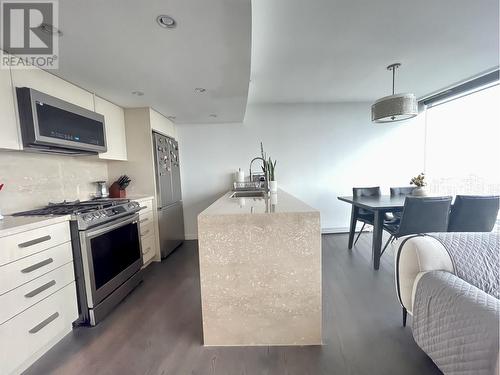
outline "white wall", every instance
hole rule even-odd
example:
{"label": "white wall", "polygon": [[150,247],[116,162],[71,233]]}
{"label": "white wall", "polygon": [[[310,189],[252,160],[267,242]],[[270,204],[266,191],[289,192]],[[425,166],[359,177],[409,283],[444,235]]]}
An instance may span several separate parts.
{"label": "white wall", "polygon": [[337,200],[337,195],[350,195],[353,186],[370,186],[379,185],[388,191],[388,186],[407,186],[410,178],[423,170],[424,132],[424,120],[419,118],[408,122],[389,124],[372,124],[370,120],[370,103],[339,103],[329,104],[249,104],[244,123],[236,123],[201,125],[179,125],[177,129],[180,138],[181,166],[186,238],[197,238],[197,215],[232,186],[233,172],[240,167],[248,174],[249,161],[260,154],[259,141],[263,141],[265,150],[273,159],[277,159],[276,174],[279,186],[321,211],[322,231],[335,231],[344,230],[348,227],[350,206]]}

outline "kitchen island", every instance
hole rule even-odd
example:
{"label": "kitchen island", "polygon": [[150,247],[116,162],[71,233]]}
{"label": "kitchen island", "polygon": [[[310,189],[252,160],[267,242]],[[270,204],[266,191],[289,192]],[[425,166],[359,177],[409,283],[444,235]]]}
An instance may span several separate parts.
{"label": "kitchen island", "polygon": [[321,241],[319,212],[284,191],[280,190],[268,198],[232,198],[233,191],[227,193],[198,215],[199,257],[204,344],[210,346],[260,345],[320,345],[322,312],[321,299]]}

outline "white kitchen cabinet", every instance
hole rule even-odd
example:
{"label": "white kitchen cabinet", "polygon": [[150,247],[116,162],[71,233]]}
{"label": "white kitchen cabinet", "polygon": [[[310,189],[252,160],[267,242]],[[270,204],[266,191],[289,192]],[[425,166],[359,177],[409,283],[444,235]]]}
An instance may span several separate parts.
{"label": "white kitchen cabinet", "polygon": [[11,73],[9,69],[0,69],[0,149],[8,149],[17,150],[22,149],[20,134],[19,129],[17,124],[13,93],[11,77]]}
{"label": "white kitchen cabinet", "polygon": [[105,123],[107,147],[107,152],[99,154],[99,158],[110,160],[120,160],[124,161],[127,160],[126,135],[125,126],[124,109],[112,103],[97,96],[95,96],[95,112],[102,114],[105,119]]}
{"label": "white kitchen cabinet", "polygon": [[17,69],[12,69],[11,72],[14,89],[17,87],[29,87],[55,97],[61,99],[89,110],[94,111],[94,101],[93,94],[71,83],[45,71],[37,68],[25,69],[21,70]]}
{"label": "white kitchen cabinet", "polygon": [[0,314],[0,374],[18,374],[22,372],[72,330],[72,322],[78,318],[78,308],[69,223],[65,222],[44,225],[40,222],[40,227],[1,236],[0,241],[1,254],[0,259],[0,304],[3,308]]}
{"label": "white kitchen cabinet", "polygon": [[177,139],[175,125],[168,119],[164,116],[158,112],[151,108],[150,109],[150,121],[151,129],[159,132],[163,134]]}
{"label": "white kitchen cabinet", "polygon": [[144,197],[146,198],[131,199],[139,202],[141,209],[139,212],[139,218],[141,241],[141,245],[143,257],[143,268],[148,266],[152,260],[159,259],[159,246],[158,227],[157,214],[154,208],[154,201],[153,197]]}

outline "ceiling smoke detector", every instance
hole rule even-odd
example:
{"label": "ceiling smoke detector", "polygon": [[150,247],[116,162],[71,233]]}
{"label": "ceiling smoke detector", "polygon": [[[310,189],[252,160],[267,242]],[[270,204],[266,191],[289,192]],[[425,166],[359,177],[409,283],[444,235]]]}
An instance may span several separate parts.
{"label": "ceiling smoke detector", "polygon": [[204,88],[198,87],[193,90],[197,93],[205,93],[206,91],[206,89]]}
{"label": "ceiling smoke detector", "polygon": [[210,114],[209,117],[213,118],[217,118],[217,114]]}
{"label": "ceiling smoke detector", "polygon": [[167,15],[159,15],[156,19],[157,23],[162,27],[171,29],[176,27],[177,26],[177,22],[171,17]]}
{"label": "ceiling smoke detector", "polygon": [[144,94],[144,92],[139,90],[136,90],[132,91],[132,94],[136,96],[143,96]]}

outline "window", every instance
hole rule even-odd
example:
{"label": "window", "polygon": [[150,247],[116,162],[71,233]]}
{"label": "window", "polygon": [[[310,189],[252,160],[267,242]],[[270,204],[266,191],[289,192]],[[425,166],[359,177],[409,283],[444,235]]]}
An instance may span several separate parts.
{"label": "window", "polygon": [[428,189],[431,194],[453,195],[460,194],[500,195],[500,86],[497,84],[489,87],[455,99],[435,104],[426,110],[426,135],[425,168],[429,185]]}

